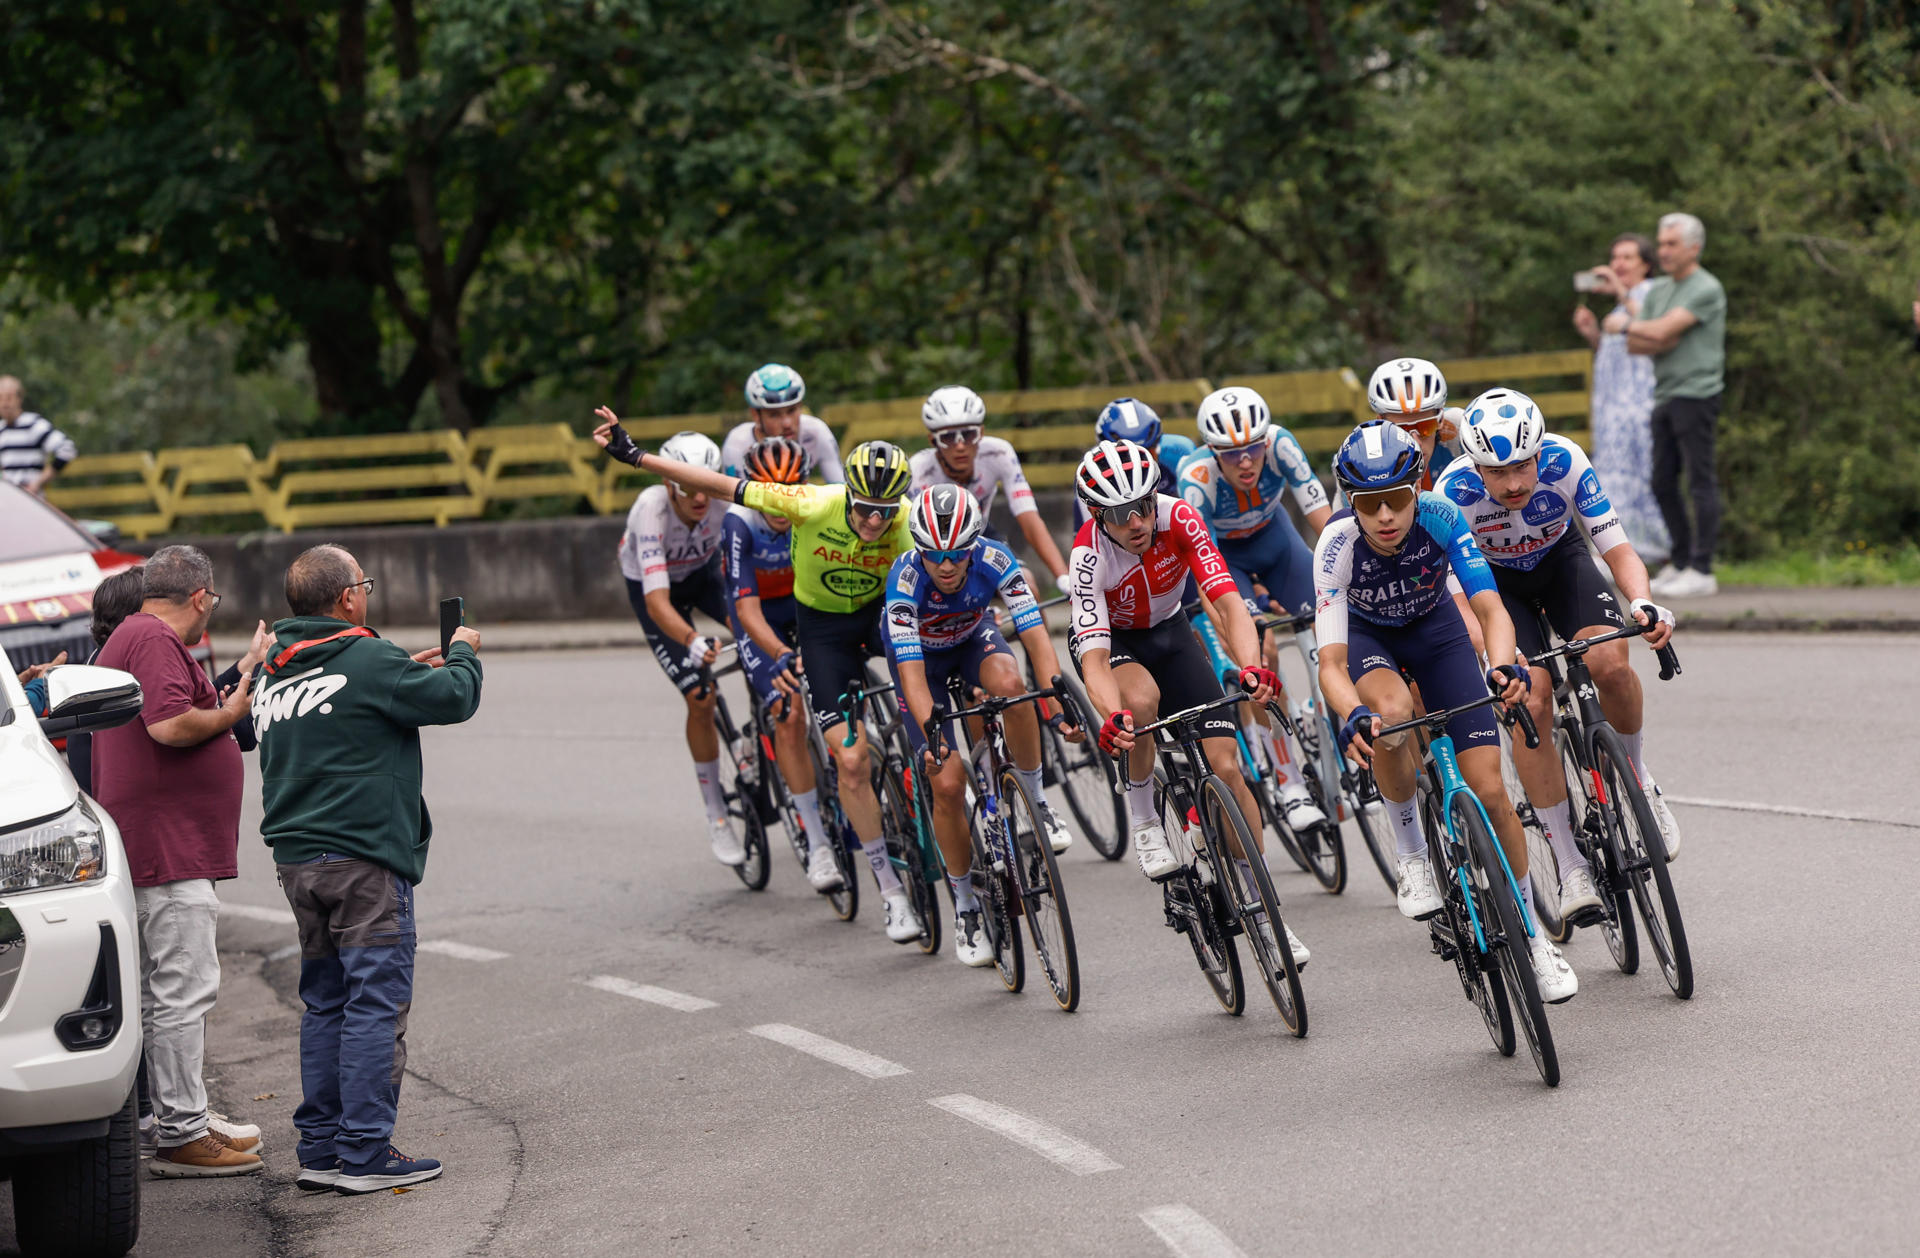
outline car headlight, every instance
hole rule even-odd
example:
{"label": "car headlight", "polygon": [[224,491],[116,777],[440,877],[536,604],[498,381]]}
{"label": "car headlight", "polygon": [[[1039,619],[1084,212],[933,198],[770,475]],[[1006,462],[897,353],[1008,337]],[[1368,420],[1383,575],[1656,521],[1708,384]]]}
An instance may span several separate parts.
{"label": "car headlight", "polygon": [[83,797],[73,808],[48,821],[0,835],[0,894],[57,888],[98,880],[105,871],[106,842],[100,820]]}

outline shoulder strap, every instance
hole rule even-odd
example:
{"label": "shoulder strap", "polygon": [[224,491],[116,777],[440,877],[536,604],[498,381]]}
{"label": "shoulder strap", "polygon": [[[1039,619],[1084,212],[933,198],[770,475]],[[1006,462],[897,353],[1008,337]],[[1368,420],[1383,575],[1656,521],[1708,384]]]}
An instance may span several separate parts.
{"label": "shoulder strap", "polygon": [[265,671],[271,674],[276,673],[282,667],[297,653],[307,648],[350,637],[375,637],[374,631],[365,626],[352,626],[322,638],[307,640],[296,643],[279,652],[265,667]]}

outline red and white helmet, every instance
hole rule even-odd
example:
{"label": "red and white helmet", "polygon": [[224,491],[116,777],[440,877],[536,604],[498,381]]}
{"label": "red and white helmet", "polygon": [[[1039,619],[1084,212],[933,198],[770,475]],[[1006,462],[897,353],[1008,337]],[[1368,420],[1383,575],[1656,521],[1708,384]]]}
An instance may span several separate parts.
{"label": "red and white helmet", "polygon": [[1230,386],[1211,393],[1200,403],[1196,418],[1198,430],[1205,444],[1212,448],[1237,448],[1253,445],[1266,440],[1271,432],[1271,416],[1268,406],[1258,393],[1243,386]]}
{"label": "red and white helmet", "polygon": [[916,547],[926,551],[954,551],[970,547],[983,533],[983,519],[977,500],[966,488],[950,484],[930,486],[914,499],[908,517],[909,533]]}
{"label": "red and white helmet", "polygon": [[1075,473],[1076,492],[1091,508],[1116,507],[1136,502],[1157,491],[1161,471],[1154,455],[1144,447],[1129,441],[1102,441],[1084,455]]}
{"label": "red and white helmet", "polygon": [[1448,395],[1447,381],[1436,365],[1428,360],[1416,358],[1399,358],[1381,364],[1371,375],[1367,392],[1369,405],[1375,414],[1390,419],[1436,412],[1445,407]]}

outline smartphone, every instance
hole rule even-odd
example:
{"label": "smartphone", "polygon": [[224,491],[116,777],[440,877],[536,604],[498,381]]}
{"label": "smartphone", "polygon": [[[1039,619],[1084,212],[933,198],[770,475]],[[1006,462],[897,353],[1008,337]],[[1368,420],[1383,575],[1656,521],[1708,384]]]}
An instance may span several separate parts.
{"label": "smartphone", "polygon": [[464,625],[464,599],[458,596],[442,599],[439,605],[440,642],[443,658],[450,647],[455,630]]}
{"label": "smartphone", "polygon": [[1573,280],[1573,287],[1576,292],[1588,293],[1602,291],[1598,277],[1588,271],[1583,271],[1574,273]]}

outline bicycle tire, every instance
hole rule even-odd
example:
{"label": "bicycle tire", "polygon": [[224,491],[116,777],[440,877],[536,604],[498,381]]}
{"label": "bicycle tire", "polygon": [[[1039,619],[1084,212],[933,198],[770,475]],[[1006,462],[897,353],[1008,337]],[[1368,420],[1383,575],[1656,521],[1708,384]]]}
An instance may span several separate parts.
{"label": "bicycle tire", "polygon": [[1576,810],[1581,820],[1576,824],[1577,837],[1587,840],[1583,846],[1604,900],[1607,916],[1598,925],[1610,954],[1620,972],[1631,976],[1639,969],[1639,946],[1630,897],[1619,859],[1623,841],[1613,807],[1596,796],[1591,773],[1580,764],[1574,739],[1579,736],[1576,731],[1556,730],[1564,777],[1568,780],[1570,815]]}
{"label": "bicycle tire", "polygon": [[1494,923],[1489,902],[1471,876],[1466,881],[1474,896],[1471,912],[1451,857],[1453,849],[1438,810],[1438,801],[1431,791],[1420,789],[1418,797],[1436,882],[1444,889],[1442,915],[1450,933],[1457,975],[1467,996],[1482,1016],[1483,1024],[1500,1055],[1511,1057],[1517,1049],[1516,1031],[1503,980],[1497,971],[1489,968],[1475,942],[1474,918],[1490,926]]}
{"label": "bicycle tire", "polygon": [[1118,761],[1100,751],[1094,735],[1099,723],[1092,720],[1090,707],[1073,681],[1065,679],[1065,692],[1061,697],[1063,709],[1070,706],[1069,719],[1087,734],[1079,746],[1069,743],[1053,726],[1043,724],[1043,744],[1053,764],[1064,798],[1082,833],[1096,852],[1109,861],[1117,861],[1124,855],[1130,833]]}
{"label": "bicycle tire", "polygon": [[898,857],[903,867],[902,881],[911,906],[919,917],[923,930],[918,945],[923,954],[934,955],[939,952],[942,931],[937,900],[926,874],[913,804],[896,766],[889,764],[882,770],[880,798],[883,829],[890,855]]}
{"label": "bicycle tire", "polygon": [[[994,868],[998,860],[986,837],[988,818],[981,801],[976,800],[969,814],[970,846],[972,857],[971,879],[980,905],[982,930],[986,933],[995,968],[1007,991],[1017,993],[1023,990],[1025,975],[1024,950],[1012,908],[1014,897],[1006,871]],[[955,905],[955,919],[957,924],[959,909]]]}
{"label": "bicycle tire", "polygon": [[[1308,1026],[1307,1010],[1298,972],[1287,939],[1278,896],[1271,883],[1263,855],[1257,849],[1253,832],[1229,789],[1219,777],[1210,775],[1201,783],[1200,814],[1209,849],[1219,857],[1213,862],[1223,884],[1232,890],[1228,900],[1263,981],[1283,1022],[1296,1038],[1305,1038]],[[1231,856],[1235,845],[1249,857],[1244,863]],[[1266,930],[1257,919],[1264,913]]]}
{"label": "bicycle tire", "polygon": [[732,790],[722,790],[728,814],[740,824],[745,860],[732,868],[740,880],[749,890],[762,891],[768,885],[770,870],[768,839],[760,801],[758,784],[743,774],[737,754],[737,734],[721,700],[716,718],[724,755],[731,770]]}
{"label": "bicycle tire", "polygon": [[[1326,819],[1303,834],[1296,832],[1296,841],[1309,862],[1310,872],[1328,894],[1341,894],[1346,887],[1348,875],[1345,847],[1338,823],[1339,794],[1337,780],[1330,788],[1323,776],[1323,757],[1319,738],[1307,732],[1316,727],[1317,718],[1308,710],[1293,716],[1294,740],[1299,749],[1299,770],[1310,797]],[[1276,737],[1288,736],[1281,730]]]}
{"label": "bicycle tire", "polygon": [[1558,1087],[1561,1075],[1557,1053],[1533,969],[1522,909],[1507,881],[1502,861],[1495,847],[1497,841],[1470,796],[1464,793],[1455,796],[1451,812],[1455,824],[1466,834],[1475,867],[1469,881],[1483,888],[1497,919],[1500,939],[1489,940],[1496,964],[1506,983],[1512,1011],[1527,1041],[1536,1068],[1547,1087]]}
{"label": "bicycle tire", "polygon": [[826,894],[838,920],[848,923],[856,918],[859,906],[857,871],[867,863],[864,854],[839,802],[836,764],[825,751],[824,741],[816,724],[803,712],[802,719],[809,719],[808,746],[815,773],[816,792],[822,821],[833,841],[836,860],[842,876],[842,888]]}
{"label": "bicycle tire", "polygon": [[1074,1012],[1080,1000],[1079,966],[1071,917],[1057,862],[1047,840],[1034,801],[1011,768],[1003,770],[999,785],[1001,806],[1009,840],[1011,887],[1018,898],[1037,959],[1057,1006],[1064,1012]]}
{"label": "bicycle tire", "polygon": [[1609,798],[1626,804],[1615,811],[1622,822],[1631,821],[1635,836],[1624,825],[1620,833],[1627,881],[1646,930],[1647,940],[1671,990],[1681,999],[1690,999],[1694,989],[1694,975],[1688,939],[1671,880],[1663,836],[1630,761],[1622,738],[1608,725],[1595,730],[1593,743],[1597,770]]}
{"label": "bicycle tire", "polygon": [[1390,892],[1397,897],[1398,889],[1397,852],[1384,803],[1370,772],[1364,769],[1350,769],[1342,778],[1342,791],[1348,802],[1349,810],[1375,866]]}
{"label": "bicycle tire", "polygon": [[[1242,967],[1230,927],[1231,915],[1219,893],[1217,877],[1210,883],[1201,881],[1192,862],[1184,870],[1161,884],[1169,926],[1179,919],[1187,922],[1186,934],[1204,978],[1222,1008],[1231,1015],[1240,1016],[1245,1010],[1246,990]],[[1155,806],[1174,850],[1190,862],[1193,854],[1185,839],[1184,811],[1180,806],[1163,767],[1155,765]],[[1178,896],[1192,915],[1184,916],[1172,902]]]}
{"label": "bicycle tire", "polygon": [[1539,814],[1519,778],[1513,759],[1513,746],[1510,731],[1503,723],[1499,728],[1502,782],[1509,798],[1513,802],[1526,836],[1529,860],[1526,889],[1530,893],[1536,917],[1544,934],[1556,944],[1565,942],[1575,929],[1560,913],[1558,860]]}

